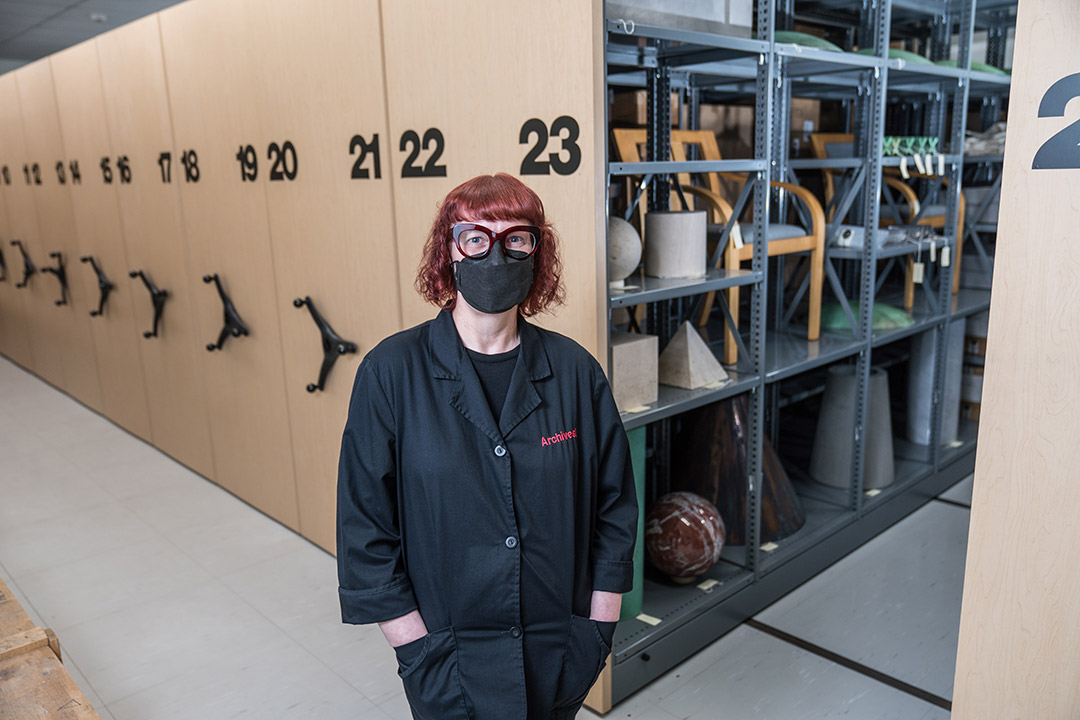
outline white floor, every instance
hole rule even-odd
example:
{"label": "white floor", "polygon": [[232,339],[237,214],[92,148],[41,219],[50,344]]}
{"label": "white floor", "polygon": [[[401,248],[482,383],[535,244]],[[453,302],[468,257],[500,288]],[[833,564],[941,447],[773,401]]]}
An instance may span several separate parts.
{"label": "white floor", "polygon": [[[411,718],[397,677],[395,658],[376,628],[341,625],[333,557],[0,356],[0,573],[34,621],[58,632],[67,669],[105,720],[211,720],[240,717],[296,719]],[[969,509],[971,479],[917,512],[757,616],[756,621],[943,699],[951,697]],[[649,720],[738,718],[948,718],[948,712],[922,698],[745,624],[616,706],[607,717]]]}

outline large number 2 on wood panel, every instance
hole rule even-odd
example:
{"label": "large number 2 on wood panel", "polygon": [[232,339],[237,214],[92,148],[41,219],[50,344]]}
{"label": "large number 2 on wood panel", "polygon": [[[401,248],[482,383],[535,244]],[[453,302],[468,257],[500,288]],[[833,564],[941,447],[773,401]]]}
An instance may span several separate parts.
{"label": "large number 2 on wood panel", "polygon": [[[1036,153],[1032,165],[1032,169],[1069,169],[1080,168],[1080,121],[1076,121],[1064,128],[1045,142]],[[1071,99],[1080,96],[1080,73],[1064,77],[1056,82],[1046,91],[1039,106],[1038,117],[1063,117],[1065,108]]]}

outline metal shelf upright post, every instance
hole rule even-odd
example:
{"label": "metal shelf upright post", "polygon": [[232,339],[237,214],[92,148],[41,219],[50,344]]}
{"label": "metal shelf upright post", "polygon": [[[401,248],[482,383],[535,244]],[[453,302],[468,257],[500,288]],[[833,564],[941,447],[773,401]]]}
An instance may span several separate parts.
{"label": "metal shelf upright post", "polygon": [[[856,393],[851,480],[849,498],[850,505],[857,518],[862,518],[864,457],[866,448],[866,428],[868,390],[871,362],[873,327],[872,320],[876,284],[877,244],[868,240],[864,244],[860,275],[858,332],[864,343],[856,363]],[[865,160],[867,173],[863,195],[862,219],[866,238],[873,238],[877,233],[880,204],[882,171],[882,156],[880,150],[884,133],[885,99],[888,67],[875,68],[868,84],[863,88],[862,101],[856,106],[855,142],[856,152]],[[873,5],[871,12],[861,14],[865,21],[860,33],[878,57],[886,58],[889,38],[890,7],[888,0]]]}
{"label": "metal shelf upright post", "polygon": [[[957,251],[965,240],[957,232],[959,221],[959,201],[961,190],[964,146],[970,82],[970,73],[949,87],[942,101],[942,112],[951,108],[949,127],[949,152],[960,157],[959,161],[950,162],[948,169],[948,183],[945,237],[955,237]],[[942,450],[943,399],[945,390],[948,328],[953,320],[952,286],[955,263],[950,262],[941,274],[938,290],[939,307],[944,309],[947,318],[936,327],[935,348],[935,378],[933,388],[931,423],[931,460],[935,473],[940,469]],[[958,23],[959,41],[958,46],[957,69],[970,71],[976,0],[971,0],[962,5]]]}

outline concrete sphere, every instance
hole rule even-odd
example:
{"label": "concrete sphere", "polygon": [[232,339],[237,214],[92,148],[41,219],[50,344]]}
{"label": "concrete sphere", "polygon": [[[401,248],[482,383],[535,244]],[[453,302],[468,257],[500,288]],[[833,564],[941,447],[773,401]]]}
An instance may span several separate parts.
{"label": "concrete sphere", "polygon": [[629,222],[617,217],[610,217],[608,231],[608,246],[609,282],[620,282],[630,275],[638,266],[641,260],[642,252],[642,242],[637,232]]}

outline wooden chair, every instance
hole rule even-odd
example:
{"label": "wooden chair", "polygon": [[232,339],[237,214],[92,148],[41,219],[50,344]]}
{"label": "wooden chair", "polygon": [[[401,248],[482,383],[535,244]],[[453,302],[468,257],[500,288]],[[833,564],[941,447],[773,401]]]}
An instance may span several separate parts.
{"label": "wooden chair", "polygon": [[[851,157],[854,144],[854,135],[849,133],[811,133],[810,138],[812,151],[815,157],[821,159],[841,157]],[[885,183],[900,194],[904,203],[898,207],[902,212],[906,212],[905,223],[914,223],[920,207],[919,199],[914,189],[903,180],[893,168],[886,168],[883,177]],[[959,289],[962,249],[964,233],[965,201],[962,193],[959,199],[957,229],[957,240],[955,244],[952,293],[957,293]],[[931,204],[918,220],[917,224],[943,229],[946,223],[945,206]],[[909,257],[905,283],[904,308],[912,307],[914,299],[913,267],[914,260]],[[826,206],[831,201],[835,191],[834,178],[836,171],[831,169],[822,169]],[[893,217],[880,217],[878,226],[887,227],[893,224]],[[933,179],[937,177],[913,172],[910,177]]]}
{"label": "wooden chair", "polygon": [[[825,222],[824,212],[818,200],[809,190],[790,183],[771,181],[771,186],[784,189],[804,203],[810,213],[812,226],[809,233],[803,227],[781,224],[770,224],[767,251],[769,257],[804,252],[810,252],[810,268],[808,340],[817,340],[820,335],[821,302],[824,277],[824,244]],[[710,223],[714,225],[726,224],[733,213],[732,205],[722,196],[721,176],[741,182],[745,181],[745,175],[713,172],[704,174],[708,187],[692,186],[689,173],[679,173],[678,178],[684,192],[702,200],[706,206]],[[687,159],[686,148],[691,145],[697,148],[699,160],[722,160],[715,134],[710,131],[672,130],[672,160],[683,161]],[[617,154],[622,162],[641,162],[639,147],[647,141],[646,129],[613,129]],[[753,257],[753,229],[739,229],[745,244],[737,248],[734,237],[730,237],[721,257],[715,266],[734,270]],[[737,361],[737,347],[733,334],[738,332],[739,310],[739,287],[725,290],[734,326],[725,328],[724,362],[731,365]],[[708,292],[698,325],[705,325],[714,298],[714,292]]]}

